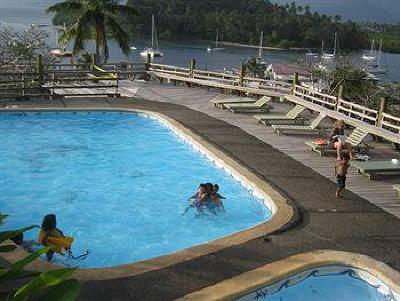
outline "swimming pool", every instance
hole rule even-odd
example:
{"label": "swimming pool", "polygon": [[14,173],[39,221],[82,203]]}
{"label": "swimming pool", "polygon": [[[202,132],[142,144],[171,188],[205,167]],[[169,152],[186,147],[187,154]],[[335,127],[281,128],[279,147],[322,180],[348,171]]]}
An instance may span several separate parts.
{"label": "swimming pool", "polygon": [[[11,214],[4,229],[40,223],[44,214],[53,213],[57,214],[58,226],[66,234],[74,237],[73,251],[76,255],[90,249],[91,253],[84,261],[71,261],[58,257],[60,263],[87,268],[108,267],[143,260],[170,253],[219,238],[251,227],[271,219],[271,211],[262,200],[180,138],[158,120],[138,114],[117,112],[69,112],[31,113],[0,113],[0,206],[2,213]],[[227,198],[224,204],[226,211],[200,214],[193,210],[182,216],[188,204],[187,198],[191,196],[201,182],[219,183],[221,194]],[[26,239],[37,239],[37,230],[26,234]]]}
{"label": "swimming pool", "polygon": [[329,266],[305,271],[289,278],[284,279],[272,285],[261,288],[254,292],[237,299],[237,301],[291,301],[296,300],[319,301],[341,301],[345,300],[358,301],[395,301],[400,300],[400,296],[398,295],[382,281],[363,270],[358,269],[345,266]]}

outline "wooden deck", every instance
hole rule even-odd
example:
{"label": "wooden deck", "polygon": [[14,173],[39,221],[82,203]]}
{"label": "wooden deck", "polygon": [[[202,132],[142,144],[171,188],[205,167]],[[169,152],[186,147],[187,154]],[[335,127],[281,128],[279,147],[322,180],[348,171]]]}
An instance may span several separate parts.
{"label": "wooden deck", "polygon": [[[150,100],[162,102],[169,102],[183,105],[195,110],[197,110],[241,128],[245,131],[295,159],[331,180],[335,182],[335,177],[333,173],[333,169],[335,162],[335,157],[320,157],[316,154],[310,151],[304,142],[315,137],[308,135],[294,135],[288,136],[275,134],[272,128],[257,123],[251,114],[234,114],[225,110],[216,108],[208,102],[220,93],[217,89],[208,91],[204,88],[188,88],[166,84],[161,85],[155,82],[134,82],[122,81],[120,84],[120,91],[122,95],[129,96],[135,96]],[[351,168],[348,175],[347,189],[357,194],[399,218],[400,218],[400,201],[398,193],[393,188],[393,184],[400,183],[400,177],[388,177],[383,180],[374,181],[370,181],[362,175],[358,174],[356,170]],[[400,153],[393,150],[389,144],[379,143],[374,145],[375,149],[371,151],[370,155],[372,159],[388,159],[400,157]],[[274,112],[281,113],[285,112],[290,108],[289,105],[280,103],[273,103],[274,108]],[[332,129],[332,121],[326,120],[323,125],[328,129]],[[308,111],[305,115],[311,117]],[[299,170],[299,176],[301,176],[301,170]]]}

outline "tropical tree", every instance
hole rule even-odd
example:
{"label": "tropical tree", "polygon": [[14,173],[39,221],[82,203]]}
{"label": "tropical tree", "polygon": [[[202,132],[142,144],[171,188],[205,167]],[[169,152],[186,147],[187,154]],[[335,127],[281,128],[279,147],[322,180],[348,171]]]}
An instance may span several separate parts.
{"label": "tropical tree", "polygon": [[109,50],[107,42],[107,36],[109,36],[117,41],[124,54],[128,55],[130,51],[128,43],[129,38],[128,34],[124,29],[119,22],[121,16],[131,16],[135,14],[135,10],[131,7],[120,4],[121,0],[66,0],[66,1],[50,6],[47,10],[48,13],[55,13],[55,18],[61,15],[67,15],[71,17],[69,24],[67,24],[67,29],[60,38],[65,41],[74,40],[73,51],[74,56],[84,49],[84,42],[87,40],[95,40],[96,48],[96,63],[105,63],[109,57]]}

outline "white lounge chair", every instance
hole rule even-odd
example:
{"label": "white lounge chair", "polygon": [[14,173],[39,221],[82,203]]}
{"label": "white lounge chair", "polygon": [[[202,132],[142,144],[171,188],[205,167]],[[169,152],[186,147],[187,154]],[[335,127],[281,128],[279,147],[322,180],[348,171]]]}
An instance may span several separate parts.
{"label": "white lounge chair", "polygon": [[278,135],[289,132],[296,133],[319,133],[320,131],[317,127],[319,126],[322,121],[326,116],[324,113],[319,113],[319,115],[312,121],[310,125],[271,125],[271,126]]}
{"label": "white lounge chair", "polygon": [[210,101],[215,107],[219,107],[224,109],[226,108],[225,105],[234,104],[251,104],[256,102],[256,99],[250,97],[246,97],[230,96],[228,97],[224,95],[224,97],[217,97],[213,99]]}
{"label": "white lounge chair", "polygon": [[259,121],[257,122],[267,125],[285,122],[288,122],[285,124],[292,123],[300,123],[304,122],[304,118],[299,115],[306,109],[305,107],[300,105],[296,105],[294,108],[289,111],[288,111],[286,115],[261,114],[257,114],[253,117]]}
{"label": "white lounge chair", "polygon": [[243,104],[224,104],[224,107],[228,109],[230,111],[236,113],[259,113],[267,111],[269,111],[271,107],[270,107],[268,103],[270,102],[271,98],[267,97],[263,97],[253,103]]}

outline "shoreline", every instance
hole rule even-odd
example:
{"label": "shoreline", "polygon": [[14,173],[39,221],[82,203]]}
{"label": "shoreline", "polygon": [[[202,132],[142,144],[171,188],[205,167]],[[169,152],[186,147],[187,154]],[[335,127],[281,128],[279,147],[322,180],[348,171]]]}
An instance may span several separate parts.
{"label": "shoreline", "polygon": [[[303,51],[312,50],[316,50],[319,48],[307,47],[308,48],[302,47],[291,47],[287,48],[268,46],[262,46],[262,49],[269,50],[291,51]],[[217,43],[223,45],[239,47],[250,48],[258,49],[261,47],[257,45],[251,45],[234,42],[224,42],[222,41]]]}

